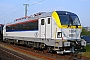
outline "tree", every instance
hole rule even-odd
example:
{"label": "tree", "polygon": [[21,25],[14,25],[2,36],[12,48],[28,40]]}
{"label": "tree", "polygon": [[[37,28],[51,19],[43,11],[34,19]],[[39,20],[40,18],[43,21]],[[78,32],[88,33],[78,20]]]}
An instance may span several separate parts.
{"label": "tree", "polygon": [[90,31],[85,30],[87,29],[82,28],[81,36],[90,36]]}

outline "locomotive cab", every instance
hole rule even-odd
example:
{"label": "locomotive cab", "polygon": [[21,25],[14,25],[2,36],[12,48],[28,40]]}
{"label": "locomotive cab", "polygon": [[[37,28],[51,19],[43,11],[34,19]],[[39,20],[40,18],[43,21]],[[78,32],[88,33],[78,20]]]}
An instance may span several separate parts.
{"label": "locomotive cab", "polygon": [[[58,19],[55,19],[56,17],[53,18],[54,18],[58,27],[58,29],[57,29],[57,36],[56,37],[57,39],[61,39],[62,40],[62,47],[61,48],[59,47],[60,50],[62,50],[63,53],[70,53],[70,52],[75,52],[75,50],[82,49],[83,48],[83,46],[86,46],[86,41],[80,38],[80,35],[82,31],[81,23],[80,23],[78,16],[75,14],[74,13],[68,12],[67,11],[62,11],[62,12],[61,11],[56,11],[58,17]],[[53,16],[54,16],[54,13]],[[62,48],[62,47],[64,47]],[[62,39],[61,38],[62,38]],[[59,52],[58,53],[59,53]]]}

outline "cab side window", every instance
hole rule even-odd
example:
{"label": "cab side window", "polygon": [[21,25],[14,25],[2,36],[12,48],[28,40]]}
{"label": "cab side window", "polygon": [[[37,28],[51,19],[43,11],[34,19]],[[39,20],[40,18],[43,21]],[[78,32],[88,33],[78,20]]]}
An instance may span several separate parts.
{"label": "cab side window", "polygon": [[48,18],[48,24],[50,24],[50,18]]}
{"label": "cab side window", "polygon": [[41,19],[41,25],[44,25],[44,19]]}

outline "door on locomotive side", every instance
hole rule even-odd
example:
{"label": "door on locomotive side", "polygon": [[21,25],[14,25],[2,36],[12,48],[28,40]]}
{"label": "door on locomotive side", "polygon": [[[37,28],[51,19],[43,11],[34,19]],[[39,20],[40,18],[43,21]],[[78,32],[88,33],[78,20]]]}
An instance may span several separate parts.
{"label": "door on locomotive side", "polygon": [[45,18],[40,18],[39,21],[39,37],[44,39],[45,37]]}
{"label": "door on locomotive side", "polygon": [[40,18],[39,21],[39,30],[40,36],[39,34],[40,38],[46,39],[47,38],[51,38],[51,17],[48,17],[44,18]]}
{"label": "door on locomotive side", "polygon": [[51,37],[51,31],[52,33],[51,28],[51,17],[46,17],[46,38],[50,39]]}

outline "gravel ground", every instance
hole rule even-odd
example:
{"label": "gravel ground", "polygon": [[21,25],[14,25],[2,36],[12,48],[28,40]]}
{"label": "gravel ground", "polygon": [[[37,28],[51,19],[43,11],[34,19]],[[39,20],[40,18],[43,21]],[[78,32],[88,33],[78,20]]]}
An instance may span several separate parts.
{"label": "gravel ground", "polygon": [[14,56],[12,56],[6,53],[1,50],[0,51],[0,60],[16,60]]}
{"label": "gravel ground", "polygon": [[[27,52],[25,53],[24,49],[22,53],[22,49],[20,49],[20,51],[18,50],[19,48],[16,48],[14,46],[8,46],[7,44],[3,44],[0,42],[0,51],[3,51],[1,54],[3,54],[3,52],[7,55],[7,56],[5,56],[6,59],[2,59],[2,58],[4,58],[4,55],[2,55],[3,57],[1,57],[2,60],[45,60],[42,57],[37,57],[36,55],[35,56],[33,54],[30,54],[30,52]],[[5,51],[10,53],[5,53]],[[11,57],[11,59],[8,59],[8,58]],[[14,48],[14,49],[11,49]],[[6,50],[4,51],[4,50]],[[14,55],[12,56],[12,55]],[[27,54],[26,54],[27,53]],[[29,53],[29,54],[28,53]],[[11,55],[11,56],[10,56]],[[8,56],[9,56],[9,57]],[[17,59],[16,59],[17,58]]]}
{"label": "gravel ground", "polygon": [[35,59],[31,56],[32,57],[28,57],[26,56],[21,54],[11,50],[1,47],[1,43],[0,46],[0,60],[37,60]]}
{"label": "gravel ground", "polygon": [[[73,59],[74,56],[72,56],[70,55],[69,57],[68,55],[57,55],[57,54],[46,53],[46,52],[43,52],[43,53],[41,51],[38,51],[38,50],[34,50],[35,52],[32,52],[31,50],[25,47],[22,47],[22,46],[16,46],[16,45],[5,44],[0,42],[0,57],[1,59],[0,60],[90,60],[89,58],[82,57],[81,59]],[[5,50],[10,52],[8,55],[7,53],[5,53],[5,51],[2,50]],[[9,54],[12,53],[15,54],[15,56],[12,56],[12,54]],[[5,54],[3,55],[3,54]],[[4,56],[4,55],[6,55]],[[43,55],[41,56],[41,55]],[[47,58],[47,57],[49,57]],[[48,59],[48,58],[50,58]],[[2,55],[2,56],[1,56]],[[40,56],[39,55],[40,55]],[[16,57],[15,57],[16,56]],[[79,57],[78,57],[79,58]],[[46,58],[47,58],[47,59]]]}

